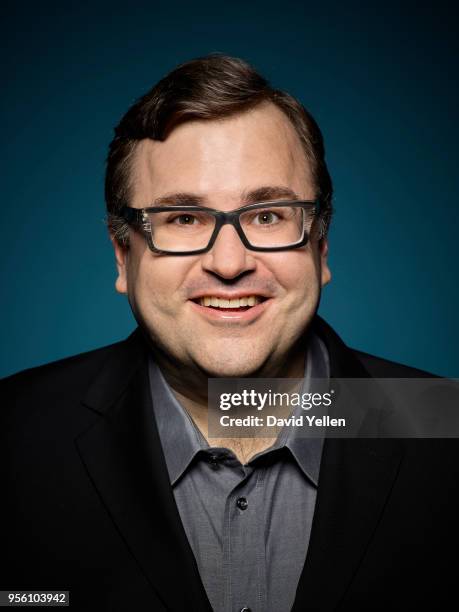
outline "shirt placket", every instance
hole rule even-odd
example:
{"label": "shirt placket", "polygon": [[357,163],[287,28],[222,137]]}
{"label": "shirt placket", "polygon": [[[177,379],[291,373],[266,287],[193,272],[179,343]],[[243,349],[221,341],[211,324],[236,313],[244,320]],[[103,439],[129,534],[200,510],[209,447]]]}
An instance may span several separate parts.
{"label": "shirt placket", "polygon": [[263,525],[262,486],[261,469],[257,469],[252,466],[244,466],[240,465],[234,469],[239,469],[241,474],[241,480],[231,491],[228,495],[225,506],[223,549],[223,567],[225,582],[225,612],[248,612],[266,612],[266,596],[265,589],[261,586],[265,583],[266,571],[264,534]]}

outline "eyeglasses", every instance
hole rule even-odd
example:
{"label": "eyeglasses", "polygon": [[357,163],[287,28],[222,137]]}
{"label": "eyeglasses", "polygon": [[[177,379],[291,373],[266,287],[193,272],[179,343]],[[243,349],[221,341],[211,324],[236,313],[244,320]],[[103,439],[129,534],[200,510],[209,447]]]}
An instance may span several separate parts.
{"label": "eyeglasses", "polygon": [[245,247],[251,250],[272,252],[294,249],[306,245],[312,232],[314,220],[320,216],[321,209],[320,201],[298,201],[274,201],[252,204],[227,212],[199,206],[167,206],[149,207],[140,209],[126,206],[121,209],[121,216],[129,224],[143,229],[149,248],[154,252],[175,255],[192,255],[206,252],[212,248],[222,227],[228,223],[234,227]]}

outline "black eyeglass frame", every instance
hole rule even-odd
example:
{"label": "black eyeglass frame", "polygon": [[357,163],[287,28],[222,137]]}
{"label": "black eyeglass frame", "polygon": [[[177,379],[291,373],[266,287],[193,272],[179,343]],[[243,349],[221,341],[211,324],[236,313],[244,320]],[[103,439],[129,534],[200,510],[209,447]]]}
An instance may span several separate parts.
{"label": "black eyeglass frame", "polygon": [[[178,255],[176,256],[201,254],[210,250],[213,246],[222,227],[227,224],[233,225],[243,245],[250,250],[262,252],[275,252],[295,249],[306,245],[311,234],[306,232],[303,223],[303,237],[298,242],[291,245],[276,247],[261,247],[250,244],[241,226],[239,219],[240,215],[251,210],[262,209],[268,206],[285,207],[297,207],[305,210],[314,207],[314,221],[319,218],[322,208],[320,200],[295,200],[289,201],[283,200],[281,201],[270,201],[248,205],[226,212],[210,208],[192,205],[188,206],[163,206],[140,208],[125,206],[120,210],[120,216],[129,224],[142,228],[151,251],[161,254]],[[216,218],[214,229],[206,247],[200,249],[188,251],[171,251],[157,248],[153,243],[151,224],[147,216],[150,212],[178,212],[204,212],[210,214]]]}

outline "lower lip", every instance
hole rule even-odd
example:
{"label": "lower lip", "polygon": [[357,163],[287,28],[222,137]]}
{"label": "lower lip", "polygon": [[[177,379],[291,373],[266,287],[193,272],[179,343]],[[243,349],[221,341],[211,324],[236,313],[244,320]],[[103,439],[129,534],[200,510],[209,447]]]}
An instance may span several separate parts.
{"label": "lower lip", "polygon": [[216,308],[202,306],[190,300],[191,306],[200,314],[212,321],[229,322],[235,322],[248,323],[253,321],[263,314],[270,304],[273,299],[266,299],[266,300],[246,310],[223,310]]}

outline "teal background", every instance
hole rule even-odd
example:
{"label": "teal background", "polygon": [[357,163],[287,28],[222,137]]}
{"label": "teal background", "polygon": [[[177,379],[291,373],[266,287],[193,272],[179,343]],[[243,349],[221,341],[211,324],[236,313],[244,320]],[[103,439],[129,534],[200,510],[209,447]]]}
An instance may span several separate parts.
{"label": "teal background", "polygon": [[277,4],[257,2],[205,3],[102,2],[22,3],[6,5],[3,10],[2,109],[2,242],[1,257],[3,342],[0,370],[1,376],[122,339],[135,327],[126,299],[114,292],[115,266],[104,224],[103,181],[105,155],[115,124],[131,103],[178,63],[216,50],[248,59],[277,86],[291,91],[310,109],[323,129],[330,171],[334,179],[336,214],[330,237],[333,283],[324,290],[320,311],[350,346],[447,376],[459,377],[458,275],[457,270],[458,194],[458,32],[453,3],[375,2],[284,2]]}

